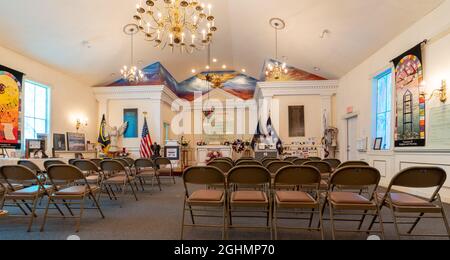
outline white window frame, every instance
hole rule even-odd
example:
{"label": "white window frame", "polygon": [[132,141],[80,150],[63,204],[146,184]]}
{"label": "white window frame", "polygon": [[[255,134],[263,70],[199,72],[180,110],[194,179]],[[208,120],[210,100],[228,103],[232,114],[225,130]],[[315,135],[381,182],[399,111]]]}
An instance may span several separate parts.
{"label": "white window frame", "polygon": [[[46,133],[48,137],[48,143],[51,139],[51,126],[51,86],[47,84],[39,82],[29,78],[27,78],[23,80],[23,93],[22,98],[23,102],[22,121],[22,143],[26,144],[25,143],[26,139],[25,134],[25,119],[28,118],[45,120],[46,128]],[[46,118],[44,119],[34,117],[30,117],[26,116],[26,111],[28,108],[28,104],[26,103],[25,96],[25,92],[27,91],[26,86],[27,83],[29,83],[46,89],[46,96],[47,94],[46,103]],[[36,110],[36,108],[33,109]],[[37,134],[39,133],[34,133]]]}

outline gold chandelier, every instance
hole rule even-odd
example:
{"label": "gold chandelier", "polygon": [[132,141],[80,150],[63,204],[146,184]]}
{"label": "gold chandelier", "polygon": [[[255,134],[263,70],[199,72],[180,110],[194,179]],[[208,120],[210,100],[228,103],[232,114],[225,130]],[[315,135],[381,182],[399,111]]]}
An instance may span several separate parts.
{"label": "gold chandelier", "polygon": [[131,63],[129,66],[125,65],[121,70],[121,74],[123,78],[124,79],[130,83],[137,83],[143,80],[144,78],[144,73],[134,65],[134,35],[136,35],[139,31],[137,26],[133,24],[129,24],[125,26],[123,30],[125,34],[130,36],[131,40]]}
{"label": "gold chandelier", "polygon": [[275,59],[273,62],[269,61],[266,66],[266,72],[265,70],[266,77],[272,79],[279,80],[283,75],[288,74],[288,70],[287,65],[285,62],[282,63],[278,61],[278,32],[286,27],[285,23],[282,19],[278,18],[273,18],[270,20],[270,24],[275,30]]}
{"label": "gold chandelier", "polygon": [[[183,52],[192,53],[196,50],[202,50],[211,43],[214,34],[218,29],[215,25],[215,18],[212,14],[212,5],[197,2],[196,0],[140,0],[136,7],[138,12],[133,16],[139,29],[145,36],[146,40],[157,43],[155,47],[165,48],[169,47],[172,51],[176,48]],[[145,1],[145,6],[143,5],[143,1]]]}

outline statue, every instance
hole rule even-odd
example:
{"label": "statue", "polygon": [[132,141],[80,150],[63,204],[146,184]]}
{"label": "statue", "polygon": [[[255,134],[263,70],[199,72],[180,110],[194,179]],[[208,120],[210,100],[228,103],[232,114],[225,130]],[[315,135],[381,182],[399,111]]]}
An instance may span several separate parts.
{"label": "statue", "polygon": [[161,157],[161,146],[157,143],[155,142],[151,147],[152,153],[153,151],[153,155],[156,159],[157,158]]}
{"label": "statue", "polygon": [[119,146],[118,148],[118,142],[119,138],[123,136],[128,126],[128,122],[125,122],[120,128],[114,127],[113,127],[106,125],[106,136],[109,137],[110,141],[109,152],[112,153],[117,153],[121,151],[122,150]]}

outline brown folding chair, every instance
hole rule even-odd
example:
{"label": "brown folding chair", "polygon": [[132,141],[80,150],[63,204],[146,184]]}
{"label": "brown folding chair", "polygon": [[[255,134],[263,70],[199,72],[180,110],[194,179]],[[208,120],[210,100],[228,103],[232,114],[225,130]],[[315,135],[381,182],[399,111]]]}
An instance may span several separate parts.
{"label": "brown folding chair", "polygon": [[[97,166],[97,165],[90,160],[86,160],[84,159],[82,160],[77,160],[73,162],[73,166],[77,167],[80,170],[85,174],[85,177],[89,184],[94,185],[100,187],[100,192],[98,192],[98,196],[97,200],[100,200],[100,197],[102,193],[102,191],[106,191],[110,199],[112,199],[111,195],[109,191],[109,190],[104,187],[103,183],[105,179],[105,175]],[[80,181],[83,182],[83,180]]]}
{"label": "brown folding chair", "polygon": [[280,159],[276,158],[264,158],[261,162],[264,167],[268,167],[266,166],[272,162],[282,161]]}
{"label": "brown folding chair", "polygon": [[336,168],[341,168],[349,166],[370,166],[367,162],[363,161],[347,161],[342,163]]}
{"label": "brown folding chair", "polygon": [[[388,207],[392,213],[395,227],[398,238],[414,236],[425,237],[441,237],[450,238],[450,230],[448,220],[446,216],[444,207],[439,193],[445,182],[447,177],[445,170],[437,167],[413,167],[404,170],[397,174],[392,180],[386,192],[378,194],[380,201],[380,211],[383,206]],[[448,234],[412,234],[414,230],[422,219],[442,219],[446,230]],[[405,193],[393,191],[393,189],[398,187],[402,188],[423,189],[433,189],[430,198],[423,198]],[[406,233],[402,233],[400,225],[412,225]],[[414,222],[399,222],[403,219],[405,221],[413,218]],[[374,217],[371,226],[375,223],[377,217]]]}
{"label": "brown folding chair", "polygon": [[270,163],[266,166],[266,167],[270,173],[274,176],[278,171],[280,169],[287,166],[292,166],[293,164],[293,163],[285,161],[274,161]]}
{"label": "brown folding chair", "polygon": [[319,157],[308,157],[309,160],[314,161],[320,161],[323,159]]}
{"label": "brown folding chair", "polygon": [[110,190],[114,199],[118,201],[118,197],[115,193],[113,187],[115,187],[117,192],[121,192],[120,201],[120,207],[122,207],[122,202],[123,198],[127,191],[128,185],[131,189],[133,194],[136,201],[139,201],[134,188],[132,184],[135,184],[136,179],[127,169],[120,161],[112,160],[105,160],[101,162],[101,167],[102,171],[106,174],[107,178],[103,182]]}
{"label": "brown folding chair", "polygon": [[297,158],[299,159],[296,159],[292,162],[296,165],[301,166],[305,163],[310,161],[312,160],[301,158]]}
{"label": "brown folding chair", "polygon": [[305,166],[311,166],[317,168],[320,172],[322,176],[322,179],[327,180],[329,179],[333,171],[331,165],[328,163],[324,161],[309,161],[302,164]]}
{"label": "brown folding chair", "polygon": [[253,160],[252,161],[248,160],[242,160],[244,161],[240,161],[234,166],[262,166],[262,164],[260,162]]}
{"label": "brown folding chair", "polygon": [[[250,228],[270,230],[271,238],[273,237],[273,227],[270,223],[272,218],[272,200],[270,192],[271,192],[271,176],[267,169],[261,166],[237,166],[230,171],[227,177],[227,187],[229,191],[231,186],[236,188],[229,194],[228,201],[229,224],[231,228]],[[267,222],[266,226],[241,226],[233,225],[233,218],[266,218]],[[233,213],[253,213],[250,215],[233,215]],[[249,189],[253,188],[255,190],[241,190],[241,186],[244,186]],[[255,213],[263,213],[265,216],[258,215]]]}
{"label": "brown folding chair", "polygon": [[[330,182],[330,187],[324,205],[330,204],[330,218],[332,229],[332,237],[335,241],[337,232],[373,233],[380,233],[384,239],[384,230],[382,218],[379,208],[377,189],[381,178],[379,171],[375,168],[364,166],[348,166],[337,170],[331,177]],[[380,218],[380,230],[373,230],[370,228],[366,230],[361,230],[366,216],[374,216]],[[335,223],[339,221],[346,222],[360,222],[357,230],[351,230],[337,229]],[[347,187],[360,190],[367,189],[369,194],[365,197],[360,193],[352,191],[338,190],[335,189],[339,187]],[[347,218],[338,219],[334,216],[347,216]],[[361,216],[360,219],[348,218],[352,216]],[[357,213],[361,211],[363,213]]]}
{"label": "brown folding chair", "polygon": [[136,169],[136,176],[139,180],[143,188],[146,183],[146,180],[149,179],[151,180],[151,185],[153,188],[154,184],[155,179],[157,183],[160,191],[162,191],[161,184],[158,173],[156,170],[156,166],[152,160],[150,159],[142,158],[135,161],[134,160],[134,165]]}
{"label": "brown folding chair", "polygon": [[329,163],[331,166],[333,171],[337,169],[339,166],[340,164],[341,166],[341,161],[338,159],[323,159],[322,161]]}
{"label": "brown folding chair", "polygon": [[92,161],[96,166],[97,164],[97,166],[100,170],[101,164],[101,162],[104,160],[102,159],[97,158],[93,159],[90,159],[90,161]]}
{"label": "brown folding chair", "polygon": [[157,158],[156,157],[155,162],[159,176],[161,177],[166,176],[164,177],[172,178],[174,184],[176,184],[175,175],[174,177],[173,167],[171,161],[167,158]]}
{"label": "brown folding chair", "polygon": [[73,159],[69,159],[68,162],[69,165],[73,165],[74,162],[80,159],[75,158]]}
{"label": "brown folding chair", "polygon": [[[183,174],[183,178],[185,190],[185,195],[183,209],[181,236],[181,240],[183,240],[184,234],[184,229],[186,226],[193,227],[222,227],[222,239],[226,239],[227,217],[226,197],[227,197],[225,177],[223,173],[218,168],[206,166],[207,167],[191,167],[185,170]],[[216,225],[196,224],[195,218],[223,218],[223,225]],[[198,185],[215,186],[222,185],[222,189],[218,190],[197,190],[191,194],[189,189],[191,185]],[[185,221],[186,210],[190,212],[192,224],[186,224]],[[221,215],[216,214],[210,215],[214,212],[218,212],[220,209]],[[193,213],[195,212],[201,213],[198,215]]]}
{"label": "brown folding chair", "polygon": [[[14,215],[9,215],[15,217],[29,217],[28,232],[30,232],[33,224],[34,219],[36,216],[36,212],[38,201],[43,197],[50,194],[52,190],[52,186],[44,186],[35,173],[25,166],[19,165],[10,165],[6,166],[0,167],[0,176],[5,182],[5,194],[2,201],[2,208],[6,201],[12,201],[16,207],[17,207],[23,212],[24,216]],[[20,183],[24,182],[31,183],[35,183],[37,184],[26,188],[18,188],[13,185],[13,183]],[[57,208],[61,214],[63,214],[61,210]]]}
{"label": "brown folding chair", "polygon": [[[45,184],[46,182],[46,178],[47,178],[43,171],[37,166],[34,162],[26,160],[19,160],[17,164],[20,165],[24,166],[31,170],[39,178],[42,184]],[[37,185],[37,183],[31,183],[27,184],[25,183],[26,186],[33,185]]]}
{"label": "brown folding chair", "polygon": [[[100,192],[100,187],[95,185],[90,185],[82,171],[76,167],[71,165],[56,165],[56,164],[49,167],[47,171],[48,176],[52,185],[52,191],[50,194],[46,209],[45,208],[44,219],[41,228],[41,232],[43,232],[48,218],[55,218],[60,216],[50,216],[48,212],[50,204],[56,205],[61,203],[67,206],[76,204],[80,206],[79,211],[80,211],[79,216],[73,216],[69,218],[77,219],[76,232],[79,232],[81,221],[85,208],[86,199],[91,199],[95,205],[94,209],[98,210],[102,218],[105,218],[96,197],[96,193]],[[61,187],[55,184],[62,182],[68,183],[68,185]]]}
{"label": "brown folding chair", "polygon": [[[320,194],[319,189],[321,181],[321,175],[317,168],[309,166],[298,166],[293,165],[284,167],[277,171],[274,181],[274,188],[275,192],[274,197],[274,227],[275,239],[277,239],[279,229],[294,229],[314,231],[319,231],[323,241],[324,237],[323,223],[320,202]],[[300,220],[308,220],[310,223],[308,228],[281,226],[280,227],[277,221],[281,219]],[[313,189],[308,189],[308,192],[304,191],[277,191],[277,187],[290,186],[302,187],[304,186],[313,187]],[[312,228],[312,222],[314,214],[319,215],[319,224],[318,228]],[[302,215],[306,214],[311,215],[307,218],[299,218],[298,214]]]}
{"label": "brown folding chair", "polygon": [[215,167],[219,169],[226,175],[234,166],[229,162],[227,161],[215,160],[211,162],[207,164],[207,165],[211,167]]}
{"label": "brown folding chair", "polygon": [[60,160],[47,160],[43,162],[44,166],[44,167],[46,171],[47,171],[50,166],[55,165],[66,165],[66,163]]}
{"label": "brown folding chair", "polygon": [[299,157],[291,156],[284,158],[284,161],[293,162],[297,159],[299,159]]}

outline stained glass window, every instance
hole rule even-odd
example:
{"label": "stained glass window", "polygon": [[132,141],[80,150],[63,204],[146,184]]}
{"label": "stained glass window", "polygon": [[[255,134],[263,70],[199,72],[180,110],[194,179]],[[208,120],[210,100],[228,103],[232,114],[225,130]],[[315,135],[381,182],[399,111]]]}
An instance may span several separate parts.
{"label": "stained glass window", "polygon": [[374,78],[374,92],[376,96],[375,99],[375,112],[375,127],[374,138],[382,138],[382,143],[381,150],[389,150],[391,147],[391,136],[392,102],[392,70],[390,69],[385,71]]}

